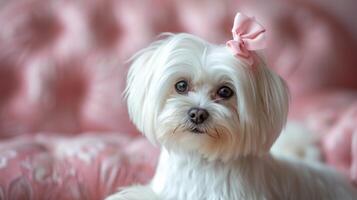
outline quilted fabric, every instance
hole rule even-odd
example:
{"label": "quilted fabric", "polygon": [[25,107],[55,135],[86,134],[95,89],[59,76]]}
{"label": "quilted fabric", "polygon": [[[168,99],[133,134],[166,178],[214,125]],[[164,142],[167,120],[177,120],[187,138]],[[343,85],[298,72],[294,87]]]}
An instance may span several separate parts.
{"label": "quilted fabric", "polygon": [[356,141],[356,127],[349,124],[355,120],[357,59],[352,53],[357,51],[357,26],[350,23],[355,17],[355,0],[346,0],[338,4],[333,0],[272,0],[268,3],[264,0],[197,0],[77,0],[0,0],[0,199],[10,200],[23,199],[45,200],[52,199],[66,200],[85,199],[100,199],[113,192],[119,187],[135,183],[144,183],[151,179],[157,160],[158,150],[141,137],[129,120],[122,94],[125,87],[125,78],[128,67],[127,61],[133,53],[154,40],[156,35],[162,32],[189,32],[212,42],[225,43],[231,36],[232,19],[238,10],[255,17],[267,27],[268,50],[266,51],[269,64],[287,80],[292,94],[291,118],[302,121],[309,128],[322,136],[322,147],[328,162],[357,180],[357,154],[352,141]]}
{"label": "quilted fabric", "polygon": [[144,139],[136,139],[115,133],[106,133],[105,135],[97,133],[89,133],[75,137],[64,137],[57,134],[49,133],[42,133],[35,136],[20,136],[16,140],[2,141],[0,145],[0,199],[19,200],[29,199],[38,200],[53,200],[57,199],[70,200],[74,199],[89,200],[93,200],[102,199],[106,196],[116,191],[118,187],[122,187],[134,183],[147,183],[153,174],[156,166],[158,151]]}

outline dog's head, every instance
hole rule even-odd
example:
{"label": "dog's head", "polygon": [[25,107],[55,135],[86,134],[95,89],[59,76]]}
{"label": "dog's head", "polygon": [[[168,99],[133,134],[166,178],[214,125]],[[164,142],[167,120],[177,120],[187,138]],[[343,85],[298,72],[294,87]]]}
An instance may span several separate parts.
{"label": "dog's head", "polygon": [[253,55],[256,61],[253,68],[233,55],[231,51],[225,46],[216,46],[189,34],[176,34],[155,42],[137,54],[128,74],[126,94],[130,117],[140,131],[142,131],[151,142],[160,144],[170,151],[196,153],[211,160],[218,159],[229,160],[241,155],[260,155],[268,152],[271,146],[278,136],[286,121],[288,108],[288,97],[286,85],[282,79],[267,68],[261,56],[255,53]]}

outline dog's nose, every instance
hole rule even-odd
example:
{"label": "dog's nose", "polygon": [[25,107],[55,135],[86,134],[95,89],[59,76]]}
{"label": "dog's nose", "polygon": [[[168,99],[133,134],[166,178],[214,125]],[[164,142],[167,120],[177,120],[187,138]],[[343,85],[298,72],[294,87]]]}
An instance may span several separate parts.
{"label": "dog's nose", "polygon": [[196,124],[200,124],[204,122],[209,116],[209,114],[206,109],[199,108],[193,107],[195,108],[191,108],[188,112],[188,115],[191,122]]}

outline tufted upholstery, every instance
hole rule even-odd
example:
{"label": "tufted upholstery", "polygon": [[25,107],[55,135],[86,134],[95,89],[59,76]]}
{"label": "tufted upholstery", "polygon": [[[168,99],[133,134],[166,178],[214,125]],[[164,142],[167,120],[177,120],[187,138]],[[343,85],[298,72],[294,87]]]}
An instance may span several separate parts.
{"label": "tufted upholstery", "polygon": [[[69,138],[61,136],[58,133],[51,137],[49,133],[42,133],[36,136],[21,137],[16,140],[2,141],[0,148],[0,190],[0,199],[22,200],[27,199],[62,199],[66,200],[75,199],[86,199],[90,200],[103,199],[106,195],[114,192],[119,187],[125,186],[134,182],[141,183],[145,183],[153,174],[157,160],[155,155],[159,154],[157,150],[147,143],[145,139],[135,139],[109,132],[105,134],[89,133]],[[146,151],[141,151],[143,147]]]}
{"label": "tufted upholstery", "polygon": [[[155,39],[156,35],[162,32],[187,32],[195,34],[213,42],[223,42],[230,38],[230,29],[233,17],[238,10],[254,15],[268,27],[269,48],[267,54],[268,62],[281,74],[286,78],[292,90],[292,117],[302,118],[306,116],[304,105],[310,105],[305,93],[332,86],[351,88],[357,88],[355,79],[357,58],[343,52],[356,52],[357,48],[354,42],[345,43],[345,40],[356,41],[357,29],[346,25],[352,14],[341,7],[335,8],[332,0],[322,3],[318,0],[291,1],[272,0],[267,4],[260,1],[210,0],[191,1],[187,0],[79,0],[75,1],[61,0],[0,0],[0,200],[19,200],[30,199],[37,200],[60,199],[66,200],[83,199],[101,199],[121,186],[147,182],[153,174],[157,160],[158,149],[150,145],[138,132],[130,122],[122,96],[128,65],[126,61],[133,53]],[[318,133],[327,131],[323,122],[326,116],[320,118],[322,111],[317,109],[305,124]],[[337,95],[351,102],[356,101],[355,95]],[[346,0],[345,8],[353,7],[353,0]],[[331,155],[331,144],[326,152]],[[320,104],[321,100],[316,100],[316,104]]]}

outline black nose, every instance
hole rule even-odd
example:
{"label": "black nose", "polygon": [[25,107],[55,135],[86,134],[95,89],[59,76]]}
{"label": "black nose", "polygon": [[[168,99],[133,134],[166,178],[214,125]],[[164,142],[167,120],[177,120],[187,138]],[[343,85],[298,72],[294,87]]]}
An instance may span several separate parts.
{"label": "black nose", "polygon": [[200,124],[204,122],[209,116],[209,112],[208,114],[207,110],[199,108],[192,108],[188,111],[188,115],[191,122],[196,124]]}

